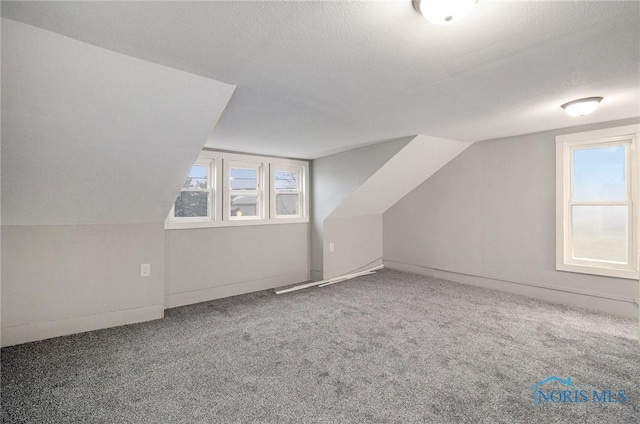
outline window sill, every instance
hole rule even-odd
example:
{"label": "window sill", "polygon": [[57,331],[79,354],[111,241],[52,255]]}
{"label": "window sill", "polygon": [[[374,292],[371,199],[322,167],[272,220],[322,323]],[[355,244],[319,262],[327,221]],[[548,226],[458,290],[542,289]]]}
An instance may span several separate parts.
{"label": "window sill", "polygon": [[309,218],[289,218],[291,219],[282,218],[278,219],[274,219],[236,220],[228,221],[230,220],[220,221],[196,222],[193,221],[189,222],[165,222],[164,229],[167,230],[186,229],[209,228],[238,227],[245,226],[268,225],[294,224],[303,223],[309,223]]}
{"label": "window sill", "polygon": [[599,276],[603,276],[616,278],[638,280],[639,278],[639,272],[635,270],[605,268],[592,266],[569,264],[556,264],[556,270],[559,271],[587,274]]}

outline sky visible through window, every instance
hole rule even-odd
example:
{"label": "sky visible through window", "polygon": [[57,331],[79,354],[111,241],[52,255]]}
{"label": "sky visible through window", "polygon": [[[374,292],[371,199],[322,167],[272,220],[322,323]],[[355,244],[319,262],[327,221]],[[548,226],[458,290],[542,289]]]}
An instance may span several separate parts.
{"label": "sky visible through window", "polygon": [[573,201],[625,201],[627,194],[625,178],[625,146],[620,144],[615,146],[580,149],[573,150]]}
{"label": "sky visible through window", "polygon": [[230,188],[234,190],[257,190],[257,172],[255,169],[235,168],[230,168]]}
{"label": "sky visible through window", "polygon": [[285,191],[297,191],[297,173],[293,172],[286,172],[278,171],[274,173],[275,187],[276,190]]}
{"label": "sky visible through window", "polygon": [[[600,204],[602,205],[573,205],[572,210],[573,258],[600,260],[621,263],[626,263],[628,256],[627,248],[628,242],[627,237],[628,207],[624,205]],[[619,145],[579,149],[573,150],[573,202],[614,202],[627,200],[626,162],[626,145]]]}
{"label": "sky visible through window", "polygon": [[188,177],[184,184],[183,188],[207,188],[208,166],[198,165],[194,165],[192,168]]}
{"label": "sky visible through window", "polygon": [[209,195],[206,190],[208,187],[208,165],[194,165],[191,170],[183,186],[183,189],[197,189],[202,191],[182,191],[176,200],[174,206],[174,216],[179,217],[204,217],[208,216],[209,199]]}

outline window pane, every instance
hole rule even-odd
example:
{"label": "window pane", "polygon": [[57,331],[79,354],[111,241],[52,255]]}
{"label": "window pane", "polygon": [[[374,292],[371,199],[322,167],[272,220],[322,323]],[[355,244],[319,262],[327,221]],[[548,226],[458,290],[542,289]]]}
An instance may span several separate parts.
{"label": "window pane", "polygon": [[613,145],[615,146],[580,149],[573,150],[573,201],[622,201],[627,199],[626,176],[625,168],[626,164],[625,156],[626,152],[625,145]]}
{"label": "window pane", "polygon": [[628,254],[627,250],[628,242],[627,230],[628,206],[572,206],[572,215],[573,258],[622,263],[628,263]]}
{"label": "window pane", "polygon": [[208,188],[208,166],[200,165],[194,165],[192,168],[190,173],[183,186],[183,188],[189,188],[204,189]]}
{"label": "window pane", "polygon": [[207,217],[208,201],[208,192],[189,191],[187,192],[181,192],[176,201],[174,211],[175,217]]}
{"label": "window pane", "polygon": [[245,216],[254,217],[258,216],[258,204],[257,195],[232,195],[231,198],[230,215],[240,217]]}
{"label": "window pane", "polygon": [[282,191],[298,191],[298,172],[282,172],[278,171],[274,172],[274,176],[275,190]]}
{"label": "window pane", "polygon": [[281,216],[285,216],[290,215],[295,216],[299,215],[299,194],[276,194],[276,215]]}
{"label": "window pane", "polygon": [[233,190],[257,190],[257,170],[253,169],[237,168],[230,168],[230,188]]}

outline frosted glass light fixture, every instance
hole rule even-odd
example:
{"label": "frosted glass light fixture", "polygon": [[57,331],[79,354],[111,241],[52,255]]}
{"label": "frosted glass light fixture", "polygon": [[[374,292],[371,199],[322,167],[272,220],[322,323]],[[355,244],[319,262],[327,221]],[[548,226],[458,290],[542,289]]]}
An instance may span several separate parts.
{"label": "frosted glass light fixture", "polygon": [[458,20],[469,13],[478,0],[412,0],[413,8],[420,13],[429,21],[435,24],[447,24]]}
{"label": "frosted glass light fixture", "polygon": [[589,97],[568,102],[560,106],[570,115],[573,116],[582,116],[587,115],[593,112],[597,108],[599,104],[603,99],[603,97]]}

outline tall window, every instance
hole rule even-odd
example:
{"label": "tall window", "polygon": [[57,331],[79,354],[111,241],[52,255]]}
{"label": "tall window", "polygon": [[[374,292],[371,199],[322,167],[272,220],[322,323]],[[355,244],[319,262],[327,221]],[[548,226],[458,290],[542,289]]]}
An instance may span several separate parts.
{"label": "tall window", "polygon": [[557,234],[558,238],[557,255],[557,269],[562,270],[620,277],[637,278],[637,244],[638,218],[636,208],[638,197],[636,143],[639,126],[628,126],[557,137],[557,215]]}
{"label": "tall window", "polygon": [[298,166],[275,165],[272,166],[271,172],[272,176],[271,184],[272,190],[272,207],[271,214],[276,218],[285,218],[302,217],[302,207],[303,167]]}
{"label": "tall window", "polygon": [[214,193],[213,171],[214,163],[213,159],[199,160],[192,168],[171,211],[171,218],[189,222],[208,221],[214,219],[213,204],[215,198]]}

